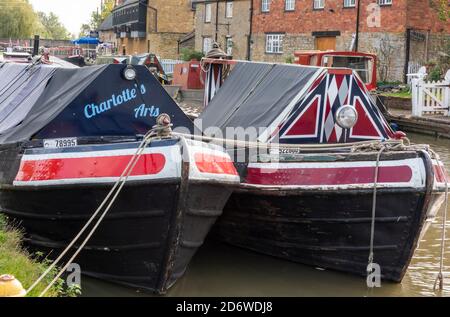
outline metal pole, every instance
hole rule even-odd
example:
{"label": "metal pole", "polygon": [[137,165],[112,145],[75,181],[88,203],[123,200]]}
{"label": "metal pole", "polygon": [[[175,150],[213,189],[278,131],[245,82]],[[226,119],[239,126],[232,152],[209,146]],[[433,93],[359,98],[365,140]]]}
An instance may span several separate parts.
{"label": "metal pole", "polygon": [[218,18],[219,20],[219,0],[216,0],[216,25],[215,38],[215,42],[218,42],[219,23]]}
{"label": "metal pole", "polygon": [[254,7],[253,0],[250,0],[250,15],[249,22],[250,26],[249,27],[249,32],[247,46],[247,60],[251,61],[251,49],[252,43],[253,23]]}
{"label": "metal pole", "polygon": [[39,54],[39,50],[40,36],[35,34],[34,39],[33,56],[35,56]]}
{"label": "metal pole", "polygon": [[354,51],[356,52],[358,51],[359,41],[359,34],[360,16],[361,12],[360,11],[360,7],[361,1],[359,0],[357,2],[357,11],[356,28],[355,43],[354,47]]}

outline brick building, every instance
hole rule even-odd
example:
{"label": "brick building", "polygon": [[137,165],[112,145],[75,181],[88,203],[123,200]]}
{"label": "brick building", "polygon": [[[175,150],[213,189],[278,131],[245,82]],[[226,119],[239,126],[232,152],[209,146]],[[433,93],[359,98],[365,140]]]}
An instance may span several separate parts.
{"label": "brick building", "polygon": [[117,38],[117,43],[119,54],[137,54],[147,52],[151,52],[164,58],[178,58],[179,54],[179,42],[194,29],[194,12],[192,8],[191,0],[118,0],[112,14],[113,16],[113,25]]}
{"label": "brick building", "polygon": [[196,50],[206,52],[210,49],[213,42],[218,42],[221,48],[235,59],[247,59],[249,56],[249,41],[251,14],[251,0],[236,0],[232,1],[222,0],[198,0],[194,3],[196,8],[195,15],[195,46]]}
{"label": "brick building", "polygon": [[[423,63],[436,58],[439,52],[446,51],[450,42],[450,22],[438,20],[438,10],[432,6],[439,0],[360,0],[359,10],[357,4],[359,0],[252,0],[253,4],[251,56],[253,60],[284,62],[297,50],[320,49],[350,50],[358,46],[358,50],[377,53],[380,60],[379,71],[383,79],[404,81],[409,63]],[[357,23],[359,12],[359,23]]]}

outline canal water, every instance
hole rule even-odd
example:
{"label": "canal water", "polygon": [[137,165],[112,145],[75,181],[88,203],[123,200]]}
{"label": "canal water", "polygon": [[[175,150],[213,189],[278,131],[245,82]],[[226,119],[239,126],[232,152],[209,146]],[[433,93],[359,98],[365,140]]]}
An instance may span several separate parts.
{"label": "canal water", "polygon": [[[190,265],[184,277],[168,292],[167,296],[216,296],[220,297],[245,296],[359,296],[450,296],[450,271],[448,275],[443,292],[433,292],[433,285],[439,269],[442,219],[442,209],[439,216],[429,229],[421,241],[405,277],[401,284],[390,283],[384,282],[380,288],[368,291],[364,278],[356,277],[347,274],[321,270],[314,268],[258,254],[223,244],[218,242],[210,241],[197,253]],[[84,277],[82,281],[83,296],[152,296],[135,290]],[[435,151],[439,153],[447,168],[450,172],[450,140],[437,140],[432,137],[413,134],[408,134],[413,143],[429,143]],[[446,273],[450,268],[450,218],[447,223],[448,235],[445,257]]]}

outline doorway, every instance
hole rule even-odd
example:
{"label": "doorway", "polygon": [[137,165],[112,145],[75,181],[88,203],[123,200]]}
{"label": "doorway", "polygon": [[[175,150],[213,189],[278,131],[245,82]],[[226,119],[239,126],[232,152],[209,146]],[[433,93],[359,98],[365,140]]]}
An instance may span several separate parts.
{"label": "doorway", "polygon": [[336,37],[316,37],[315,42],[315,49],[320,51],[335,50],[336,48]]}

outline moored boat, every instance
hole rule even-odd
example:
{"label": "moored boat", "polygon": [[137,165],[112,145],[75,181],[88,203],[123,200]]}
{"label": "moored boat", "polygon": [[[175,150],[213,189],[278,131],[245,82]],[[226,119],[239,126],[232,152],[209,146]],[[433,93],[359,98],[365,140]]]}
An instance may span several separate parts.
{"label": "moored boat", "polygon": [[[0,211],[6,214],[12,222],[24,227],[27,246],[55,257],[70,243],[119,180],[132,160],[136,159],[123,188],[100,226],[76,259],[82,273],[110,281],[163,293],[181,277],[194,253],[200,247],[239,179],[229,155],[220,147],[156,132],[149,140],[147,132],[151,130],[163,112],[176,128],[183,128],[193,134],[194,126],[145,67],[128,67],[124,65],[93,66],[89,68],[69,69],[40,65],[20,65],[8,64],[0,67],[1,88],[4,93],[0,105]],[[86,232],[71,250],[76,251]]]}
{"label": "moored boat", "polygon": [[[337,270],[365,276],[370,263],[379,264],[382,278],[399,282],[403,277],[428,222],[433,220],[443,201],[446,184],[446,172],[437,155],[426,146],[410,145],[403,133],[393,131],[369,95],[363,82],[356,73],[349,69],[206,60],[211,65],[219,69],[208,74],[205,95],[214,95],[200,117],[203,128],[213,138],[235,139],[237,135],[230,135],[230,131],[239,131],[240,143],[232,145],[229,150],[241,177],[241,183],[229,200],[215,230],[221,240],[244,248],[317,267]],[[225,81],[216,75],[225,65],[233,68]],[[251,151],[255,146],[259,152]]]}

